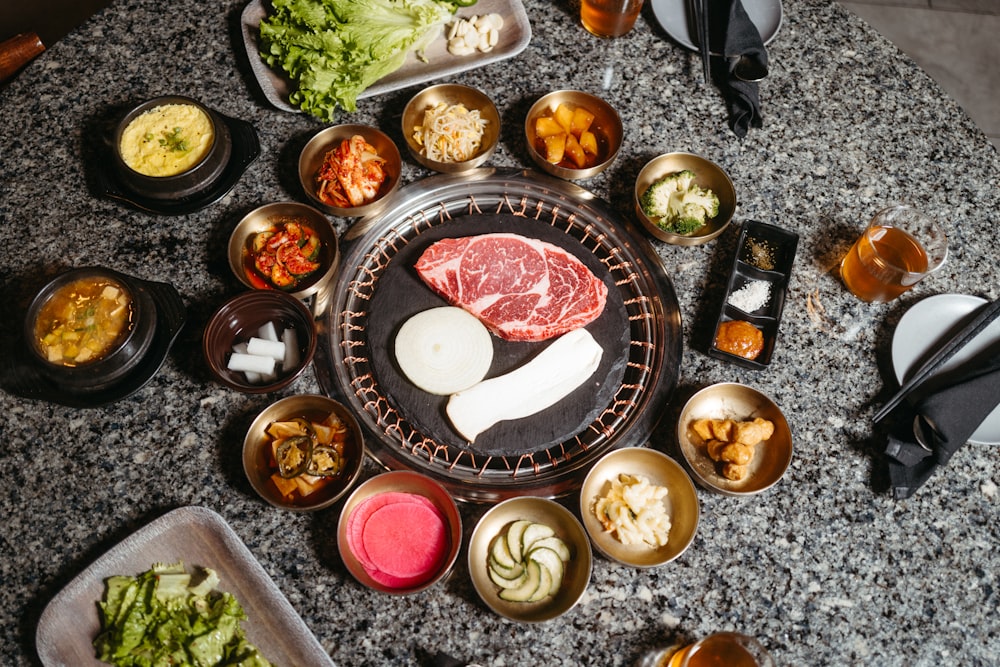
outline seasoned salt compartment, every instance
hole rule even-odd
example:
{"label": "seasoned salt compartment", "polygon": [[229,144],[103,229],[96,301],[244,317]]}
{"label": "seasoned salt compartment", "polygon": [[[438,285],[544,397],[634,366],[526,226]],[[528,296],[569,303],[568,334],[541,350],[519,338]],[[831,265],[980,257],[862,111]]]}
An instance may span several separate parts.
{"label": "seasoned salt compartment", "polygon": [[747,220],[742,226],[733,263],[708,354],[713,357],[756,370],[763,370],[769,365],[777,342],[778,332],[798,240],[798,235],[770,224]]}

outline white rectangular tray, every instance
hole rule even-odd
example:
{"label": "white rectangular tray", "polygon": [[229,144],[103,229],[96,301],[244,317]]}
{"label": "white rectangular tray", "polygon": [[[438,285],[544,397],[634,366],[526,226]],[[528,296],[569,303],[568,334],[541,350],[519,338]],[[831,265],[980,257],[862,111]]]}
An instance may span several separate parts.
{"label": "white rectangular tray", "polygon": [[36,649],[45,667],[79,667],[104,665],[96,656],[92,642],[101,629],[97,603],[103,598],[106,578],[116,575],[139,575],[157,562],[168,563],[183,561],[187,568],[208,567],[215,570],[221,578],[219,588],[233,594],[243,606],[248,618],[243,624],[248,639],[271,662],[281,665],[334,665],[331,659],[276,585],[245,545],[220,515],[204,507],[183,507],[170,512],[132,534],[94,562],[56,595],[43,612],[36,633]]}
{"label": "white rectangular tray", "polygon": [[[474,6],[460,9],[458,17],[496,13],[504,19],[499,42],[493,50],[465,56],[454,56],[448,52],[444,35],[425,49],[425,61],[418,59],[414,53],[409,54],[403,67],[382,78],[359,95],[360,100],[428,81],[453,75],[512,57],[524,50],[530,41],[531,31],[527,14],[520,0],[479,0]],[[274,70],[263,62],[260,56],[259,22],[267,15],[265,0],[252,0],[245,8],[241,16],[241,25],[244,42],[251,67],[264,95],[273,106],[286,111],[295,112],[301,111],[289,102],[289,96],[294,84],[280,71]]]}

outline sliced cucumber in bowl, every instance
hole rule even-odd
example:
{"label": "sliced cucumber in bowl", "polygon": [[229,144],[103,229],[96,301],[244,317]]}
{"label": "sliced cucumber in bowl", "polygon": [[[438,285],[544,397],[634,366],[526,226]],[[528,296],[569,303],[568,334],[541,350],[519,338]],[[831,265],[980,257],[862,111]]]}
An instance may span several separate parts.
{"label": "sliced cucumber in bowl", "polygon": [[488,566],[490,579],[500,588],[499,598],[515,602],[537,602],[555,595],[560,589],[565,573],[565,563],[569,561],[570,553],[566,544],[551,527],[545,524],[521,519],[512,522],[505,532],[494,537],[489,550]]}

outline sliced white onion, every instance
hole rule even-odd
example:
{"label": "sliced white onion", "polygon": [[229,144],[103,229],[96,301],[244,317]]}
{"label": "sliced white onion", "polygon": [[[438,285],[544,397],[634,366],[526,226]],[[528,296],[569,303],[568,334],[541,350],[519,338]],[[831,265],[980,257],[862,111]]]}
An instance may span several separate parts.
{"label": "sliced white onion", "polygon": [[402,373],[418,388],[435,395],[448,395],[475,385],[485,377],[492,363],[493,345],[491,334],[476,317],[457,307],[445,306],[420,312],[403,323],[395,338],[395,356]]}

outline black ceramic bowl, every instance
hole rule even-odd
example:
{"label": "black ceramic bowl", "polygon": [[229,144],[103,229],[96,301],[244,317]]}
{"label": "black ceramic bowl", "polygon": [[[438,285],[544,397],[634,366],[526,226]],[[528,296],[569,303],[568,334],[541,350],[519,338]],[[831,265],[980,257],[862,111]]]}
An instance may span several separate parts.
{"label": "black ceramic bowl", "polygon": [[[204,330],[202,343],[203,353],[212,375],[225,386],[247,393],[267,393],[286,387],[309,366],[315,353],[317,340],[314,317],[303,303],[289,294],[275,290],[255,290],[235,296],[220,306],[211,317]],[[273,379],[253,382],[242,372],[229,369],[229,361],[234,345],[247,342],[251,337],[258,337],[260,328],[269,323],[273,323],[279,336],[286,327],[294,330],[298,348],[297,361],[290,368],[280,367]]]}
{"label": "black ceramic bowl", "polygon": [[[114,385],[128,375],[141,361],[153,342],[157,321],[156,307],[152,297],[139,281],[119,272],[101,267],[84,267],[67,271],[57,276],[41,289],[30,304],[24,324],[24,335],[29,354],[44,374],[58,386],[66,390],[80,392],[100,391]],[[78,281],[93,283],[107,282],[120,289],[127,298],[129,311],[127,323],[121,333],[91,359],[84,361],[67,363],[49,359],[37,330],[39,319],[48,304]]]}
{"label": "black ceramic bowl", "polygon": [[[113,138],[113,155],[115,168],[124,184],[136,194],[153,199],[166,200],[179,199],[199,193],[212,185],[223,175],[232,153],[232,139],[227,125],[217,113],[193,99],[177,95],[169,95],[148,100],[131,109],[118,122]],[[147,114],[155,114],[157,109],[175,106],[192,107],[205,115],[212,130],[212,143],[195,162],[178,172],[167,175],[151,175],[130,166],[123,154],[122,143],[123,137],[131,124]],[[169,142],[175,139],[179,144],[181,137],[172,137],[168,134],[162,135],[144,134],[145,139],[156,143]]]}

